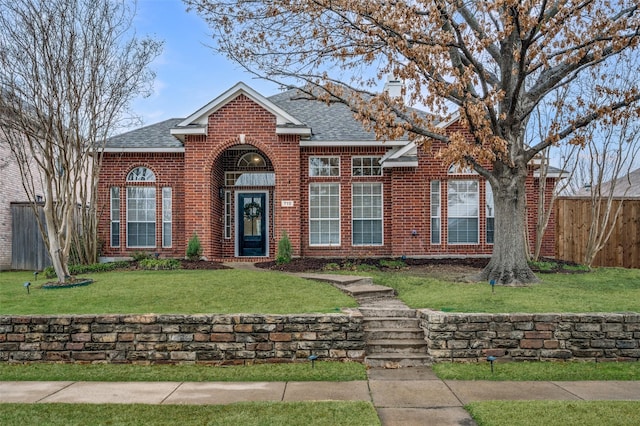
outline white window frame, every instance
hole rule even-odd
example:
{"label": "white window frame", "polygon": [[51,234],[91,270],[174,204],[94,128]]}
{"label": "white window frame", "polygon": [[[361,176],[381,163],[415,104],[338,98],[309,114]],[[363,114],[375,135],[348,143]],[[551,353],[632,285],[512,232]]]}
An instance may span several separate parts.
{"label": "white window frame", "polygon": [[[126,237],[127,238],[126,245],[127,248],[155,248],[157,245],[156,239],[157,231],[156,208],[155,202],[156,202],[156,186],[127,186],[127,191],[126,200],[127,204],[126,221],[127,230]],[[152,196],[142,198],[142,200],[153,201],[153,221],[147,220],[131,220],[130,215],[133,210],[130,205],[131,198],[129,194],[129,189],[134,190],[138,190],[140,189],[152,191]],[[129,231],[131,223],[154,223],[154,232],[153,245],[134,245],[130,244]],[[142,210],[141,208],[136,210]]]}
{"label": "white window frame", "polygon": [[172,204],[173,206],[172,197],[172,187],[163,187],[162,190],[162,248],[168,248],[172,247]]}
{"label": "white window frame", "polygon": [[[310,247],[335,247],[341,245],[341,187],[339,183],[327,182],[321,183],[313,183],[309,185],[309,243]],[[337,217],[314,217],[314,206],[312,206],[313,192],[314,188],[319,188],[323,186],[332,187],[337,187],[337,206],[328,205],[330,206],[318,206],[318,209],[324,208],[331,210],[331,207],[337,207]],[[331,240],[331,236],[328,243],[314,243],[313,237],[316,233],[312,232],[314,222],[329,222],[329,227],[333,221],[337,221],[337,242]],[[333,193],[327,197],[336,197]]]}
{"label": "white window frame", "polygon": [[[110,188],[110,247],[121,247],[120,224],[120,188],[116,186]],[[118,243],[114,245],[114,236],[116,236],[116,233],[114,233],[114,225],[117,225],[117,239]]]}
{"label": "white window frame", "polygon": [[[368,178],[372,176],[383,176],[383,169],[379,162],[382,157],[378,156],[353,156],[351,164],[352,169],[351,171],[353,178]],[[370,160],[370,165],[364,165],[361,163],[365,160]],[[355,162],[359,160],[361,165],[356,165]],[[364,173],[369,170],[369,173]],[[361,171],[358,173],[357,171]]]}
{"label": "white window frame", "polygon": [[[469,180],[457,179],[448,181],[447,198],[447,245],[478,245],[480,238],[480,229],[479,224],[480,220],[479,216],[479,180]],[[475,206],[472,204],[464,204],[467,208],[470,206],[475,207],[476,215],[474,216],[465,215],[455,216],[452,215],[451,196],[453,187],[452,183],[465,183],[468,185],[475,185]],[[476,241],[467,241],[461,242],[459,241],[451,242],[451,230],[450,221],[453,219],[476,219]],[[470,194],[472,193],[466,190],[463,194]]]}
{"label": "white window frame", "polygon": [[[340,156],[313,156],[309,158],[308,166],[309,164],[309,177],[341,177],[340,168]],[[326,164],[322,164],[319,166],[313,164],[314,160],[328,160]],[[335,166],[330,163],[335,160],[337,163]],[[338,174],[331,174],[334,170]]]}
{"label": "white window frame", "polygon": [[[352,184],[352,246],[384,246],[384,190],[382,182],[359,182]],[[380,243],[374,243],[370,242],[366,243],[355,243],[354,239],[355,237],[355,225],[356,221],[380,221]],[[355,213],[356,209],[356,194],[355,187],[358,186],[363,187],[369,185],[372,189],[374,186],[379,187],[379,195],[377,194],[359,195],[360,199],[364,199],[366,195],[373,200],[374,197],[379,199],[379,206],[372,205],[368,207],[372,214],[370,216],[356,217]],[[379,217],[374,217],[373,212],[377,209],[379,209]],[[361,206],[361,209],[364,210],[365,206]]]}
{"label": "white window frame", "polygon": [[[437,180],[433,180],[430,184],[430,245],[442,245],[442,206],[441,185],[441,181]],[[433,225],[436,220],[437,222],[437,227]]]}

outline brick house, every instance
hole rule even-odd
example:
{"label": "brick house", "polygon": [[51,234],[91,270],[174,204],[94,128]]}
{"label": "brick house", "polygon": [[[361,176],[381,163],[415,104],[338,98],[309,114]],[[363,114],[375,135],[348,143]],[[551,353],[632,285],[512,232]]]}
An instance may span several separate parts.
{"label": "brick house", "polygon": [[[240,82],[186,118],[168,120],[112,137],[105,148],[99,188],[101,211],[99,237],[103,244],[102,256],[111,258],[128,256],[137,250],[158,253],[162,257],[184,257],[188,239],[195,233],[199,236],[205,258],[227,260],[257,260],[275,257],[278,242],[284,230],[288,233],[296,256],[363,257],[491,255],[494,221],[491,189],[479,175],[442,164],[434,155],[440,147],[436,142],[428,153],[407,140],[381,141],[365,130],[345,105],[322,103],[296,98],[294,89],[267,98]],[[528,181],[529,235],[533,243],[538,184],[533,164]],[[554,255],[554,223],[552,218],[544,243],[544,255]],[[459,129],[459,122],[442,123],[446,129]]]}

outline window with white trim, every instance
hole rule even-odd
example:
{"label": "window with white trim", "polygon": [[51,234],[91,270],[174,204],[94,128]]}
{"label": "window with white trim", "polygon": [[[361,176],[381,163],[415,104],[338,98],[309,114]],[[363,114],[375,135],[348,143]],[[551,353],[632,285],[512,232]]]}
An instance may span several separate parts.
{"label": "window with white trim", "polygon": [[309,157],[309,176],[314,177],[340,177],[340,157]]}
{"label": "window with white trim", "polygon": [[162,190],[162,246],[167,248],[172,246],[172,187],[163,187]]}
{"label": "window with white trim", "polygon": [[352,157],[352,176],[357,177],[378,176],[382,176],[382,168],[379,162],[382,157]]}
{"label": "window with white trim", "polygon": [[[127,186],[127,203],[126,207],[127,229],[127,247],[136,248],[150,248],[156,246],[156,190],[155,186]],[[127,177],[127,182],[155,182],[155,176],[151,170],[145,167],[137,167],[130,172]]]}
{"label": "window with white trim", "polygon": [[489,182],[485,182],[486,192],[486,240],[487,244],[494,244],[495,219],[494,199],[493,195],[492,188]]}
{"label": "window with white trim", "polygon": [[110,190],[110,247],[120,247],[120,187],[111,187]]}
{"label": "window with white trim", "polygon": [[311,246],[325,246],[340,245],[340,185],[336,183],[316,183],[310,184],[309,197],[309,226],[310,230],[309,234]]}
{"label": "window with white trim", "polygon": [[441,185],[440,181],[435,180],[430,182],[430,200],[431,232],[431,244],[441,244],[441,194],[440,189]]}
{"label": "window with white trim", "polygon": [[383,244],[383,204],[382,183],[354,183],[352,187],[352,244],[355,246],[371,246]]}
{"label": "window with white trim", "polygon": [[478,215],[479,211],[478,180],[449,180],[448,184],[447,205],[448,209],[447,226],[447,242],[450,244],[477,244],[479,233],[479,220]]}

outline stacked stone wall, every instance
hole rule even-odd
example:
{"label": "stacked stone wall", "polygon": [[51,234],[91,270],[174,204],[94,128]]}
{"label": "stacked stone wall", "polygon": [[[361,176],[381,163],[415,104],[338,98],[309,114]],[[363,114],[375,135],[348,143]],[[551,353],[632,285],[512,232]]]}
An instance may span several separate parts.
{"label": "stacked stone wall", "polygon": [[640,314],[635,313],[623,314],[610,313],[594,314],[456,314],[428,311],[420,311],[421,325],[425,332],[429,353],[435,360],[472,361],[484,360],[488,356],[494,356],[504,360],[568,360],[613,361],[640,360]]}
{"label": "stacked stone wall", "polygon": [[321,359],[362,361],[365,357],[362,316],[356,312],[352,314],[260,315],[113,315],[45,316],[0,316],[0,362],[71,362],[94,363],[187,363],[242,364],[264,362],[290,362],[316,355]]}

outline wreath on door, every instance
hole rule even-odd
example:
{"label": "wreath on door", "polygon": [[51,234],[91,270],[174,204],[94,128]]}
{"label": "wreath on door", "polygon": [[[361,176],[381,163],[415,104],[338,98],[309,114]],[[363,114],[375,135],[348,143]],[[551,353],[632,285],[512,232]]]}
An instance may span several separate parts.
{"label": "wreath on door", "polygon": [[247,203],[244,207],[244,217],[249,220],[253,220],[261,216],[262,214],[262,209],[261,205],[255,202]]}

